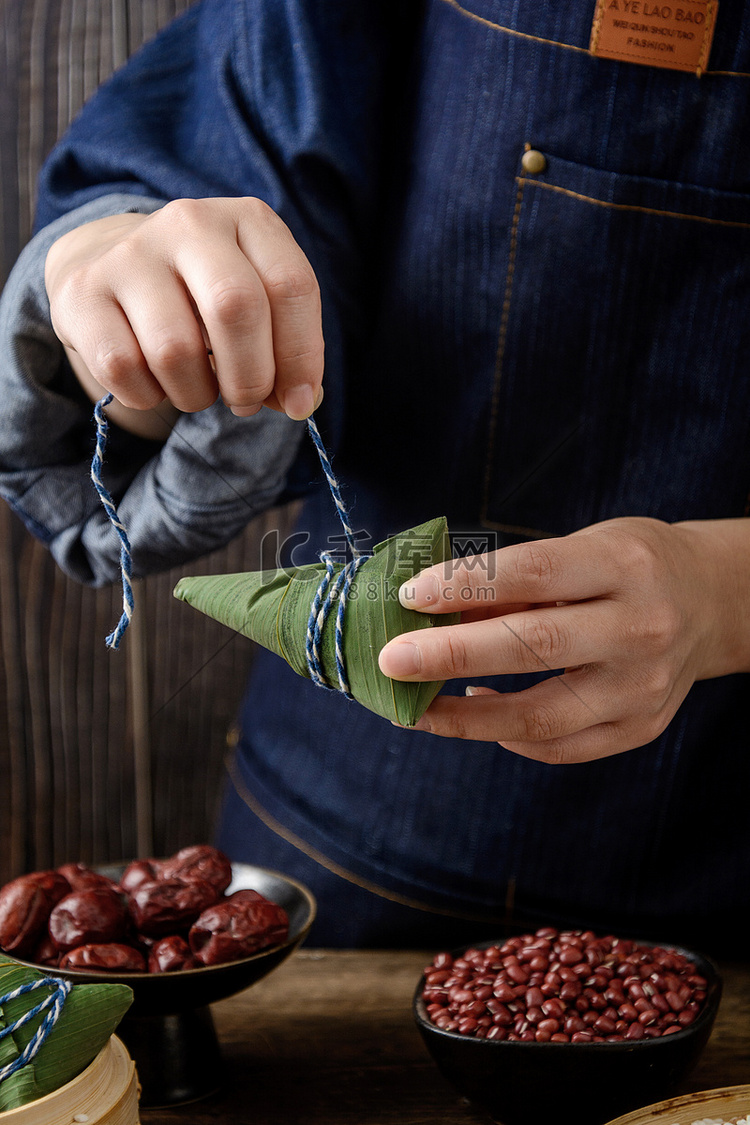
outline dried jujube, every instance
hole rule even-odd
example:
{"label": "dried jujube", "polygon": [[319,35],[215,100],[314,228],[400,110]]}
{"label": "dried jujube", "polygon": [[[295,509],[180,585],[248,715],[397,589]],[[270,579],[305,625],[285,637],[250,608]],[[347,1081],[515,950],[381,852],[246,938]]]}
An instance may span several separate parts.
{"label": "dried jujube", "polygon": [[184,928],[186,931],[204,910],[217,901],[218,896],[214,887],[202,880],[187,882],[174,878],[141,883],[130,896],[130,910],[137,930],[148,936],[170,935]]}
{"label": "dried jujube", "polygon": [[58,949],[46,931],[33,951],[29,956],[29,960],[37,964],[41,964],[46,966],[55,967],[59,964],[61,955]]}
{"label": "dried jujube", "polygon": [[208,845],[193,845],[182,849],[162,864],[161,877],[168,879],[177,878],[187,881],[198,879],[210,883],[215,889],[218,897],[224,893],[232,881],[232,870],[230,861],[221,851]]}
{"label": "dried jujube", "polygon": [[136,860],[127,865],[120,880],[119,887],[124,893],[131,895],[141,883],[156,881],[159,877],[160,865],[157,860],[150,859],[146,860]]}
{"label": "dried jujube", "polygon": [[115,890],[117,886],[114,880],[94,870],[84,863],[68,863],[57,868],[57,872],[65,878],[69,884],[71,890],[77,890],[90,889],[96,887],[104,887]]}
{"label": "dried jujube", "polygon": [[49,915],[48,929],[50,937],[58,949],[64,953],[78,946],[94,943],[107,943],[121,941],[126,935],[128,918],[123,898],[117,891],[105,886],[71,892],[59,901]]}
{"label": "dried jujube", "polygon": [[98,971],[123,972],[145,972],[147,968],[146,960],[138,950],[124,943],[88,943],[72,949],[61,958],[59,965],[60,969],[88,969]]}
{"label": "dried jujube", "polygon": [[21,957],[29,955],[45,932],[50,914],[59,900],[69,893],[70,887],[66,879],[55,871],[42,871],[20,876],[5,885],[0,891],[0,948]]}
{"label": "dried jujube", "polygon": [[127,865],[119,884],[82,863],[66,863],[56,870],[41,871],[18,877],[0,889],[0,949],[48,967],[119,971],[171,972],[235,960],[288,939],[288,920],[284,910],[250,888],[225,896],[232,877],[231,863],[225,855],[207,844],[184,848],[166,860],[140,859]]}
{"label": "dried jujube", "polygon": [[266,899],[255,890],[240,890],[203,912],[191,929],[188,940],[196,960],[204,965],[223,963],[249,956],[268,946],[284,943],[288,936],[288,916],[282,907]]}
{"label": "dried jujube", "polygon": [[170,972],[197,967],[188,943],[180,935],[173,935],[158,940],[151,946],[148,957],[148,966],[149,972],[156,973]]}

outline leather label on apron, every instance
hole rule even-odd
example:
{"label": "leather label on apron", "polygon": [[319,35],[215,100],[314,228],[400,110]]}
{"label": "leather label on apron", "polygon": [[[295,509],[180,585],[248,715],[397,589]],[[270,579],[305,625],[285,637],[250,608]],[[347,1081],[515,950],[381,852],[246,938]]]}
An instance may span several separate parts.
{"label": "leather label on apron", "polygon": [[678,0],[668,3],[657,0],[597,0],[589,48],[592,54],[604,58],[702,74],[707,65],[718,7],[718,0]]}

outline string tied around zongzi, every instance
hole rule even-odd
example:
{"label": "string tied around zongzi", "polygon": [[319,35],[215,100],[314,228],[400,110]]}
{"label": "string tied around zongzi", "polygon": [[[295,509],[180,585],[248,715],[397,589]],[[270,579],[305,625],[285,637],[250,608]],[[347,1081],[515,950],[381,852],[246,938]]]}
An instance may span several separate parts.
{"label": "string tied around zongzi", "polygon": [[25,983],[0,998],[0,1013],[6,1004],[27,993],[43,988],[53,989],[38,1004],[0,1030],[0,1039],[12,1036],[26,1024],[42,1013],[46,1013],[35,1033],[18,1056],[0,1067],[0,1082],[4,1081],[34,1059],[62,1013],[64,1004],[73,985],[65,979],[52,977],[43,977]]}
{"label": "string tied around zongzi", "polygon": [[104,410],[112,401],[114,396],[110,393],[95,404],[94,415],[96,426],[96,443],[90,470],[90,475],[110,523],[117,533],[120,541],[120,567],[123,596],[123,608],[121,616],[114,630],[106,638],[107,646],[114,649],[118,648],[123,635],[131,620],[134,609],[134,601],[132,587],[132,563],[130,543],[124,526],[120,519],[114,500],[102,480],[102,471],[108,439],[109,425]]}
{"label": "string tied around zongzi", "polygon": [[338,690],[352,699],[344,662],[343,630],[347,599],[357,572],[370,556],[358,550],[346,507],[324,443],[314,420],[311,416],[307,421],[308,430],[317,450],[322,467],[338,513],[352,558],[343,567],[334,580],[335,568],[334,561],[328,552],[322,551],[319,558],[326,568],[312,602],[307,626],[305,655],[311,680],[319,686],[330,689],[336,689],[336,685],[330,683],[324,673],[321,657],[322,634],[334,603],[338,602],[335,623],[335,658],[338,683]]}
{"label": "string tied around zongzi", "polygon": [[[338,689],[351,699],[343,658],[343,625],[347,599],[354,578],[359,568],[369,556],[358,551],[339,485],[317,426],[311,417],[307,421],[308,429],[319,455],[320,461],[340,518],[352,557],[332,584],[334,564],[327,551],[320,555],[326,570],[312,603],[307,632],[306,654],[310,678],[318,685],[327,688],[336,688],[325,677],[320,656],[322,632],[334,602],[338,602],[335,627],[335,642]],[[106,638],[107,647],[117,649],[132,618],[134,607],[132,583],[132,552],[126,529],[120,518],[114,500],[101,477],[108,440],[109,426],[104,409],[114,400],[111,392],[95,404],[96,443],[90,469],[90,475],[108,519],[120,539],[120,568],[123,597],[122,614],[114,630]]]}

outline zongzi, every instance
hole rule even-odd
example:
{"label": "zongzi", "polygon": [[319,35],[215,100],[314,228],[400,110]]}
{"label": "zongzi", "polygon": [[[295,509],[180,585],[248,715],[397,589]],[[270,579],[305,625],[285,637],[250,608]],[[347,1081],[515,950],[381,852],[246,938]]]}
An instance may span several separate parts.
{"label": "zongzi", "polygon": [[[404,632],[456,623],[458,614],[429,615],[404,608],[398,598],[399,587],[423,568],[450,559],[450,541],[445,518],[439,517],[381,542],[352,577],[347,596],[341,651],[351,696],[372,711],[405,726],[413,726],[442,687],[442,682],[402,682],[389,679],[378,668],[378,654],[388,641]],[[181,578],[174,591],[174,596],[283,657],[297,674],[312,679],[306,653],[306,638],[312,603],[326,572],[325,561],[304,566],[228,575]],[[330,686],[337,686],[335,611],[329,614],[322,633],[320,653],[324,677]],[[333,572],[338,576],[345,564],[334,563]]]}

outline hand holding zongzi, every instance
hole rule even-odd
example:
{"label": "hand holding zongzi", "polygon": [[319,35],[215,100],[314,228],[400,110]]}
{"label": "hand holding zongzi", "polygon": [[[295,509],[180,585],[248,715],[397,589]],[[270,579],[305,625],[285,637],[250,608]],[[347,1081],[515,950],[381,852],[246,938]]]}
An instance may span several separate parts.
{"label": "hand holding zongzi", "polygon": [[[750,615],[750,579],[740,560],[750,558],[750,521],[718,521],[670,525],[653,519],[614,519],[566,537],[523,544],[446,566],[432,566],[400,589],[401,601],[414,609],[437,615],[462,608],[462,623],[446,629],[401,635],[385,647],[379,658],[382,672],[404,682],[565,670],[523,691],[501,694],[483,686],[467,688],[468,699],[446,695],[436,699],[415,728],[446,736],[495,741],[524,756],[551,763],[593,760],[644,745],[663,731],[696,680],[750,669],[749,641],[742,631]],[[729,582],[741,601],[725,598]]]}

